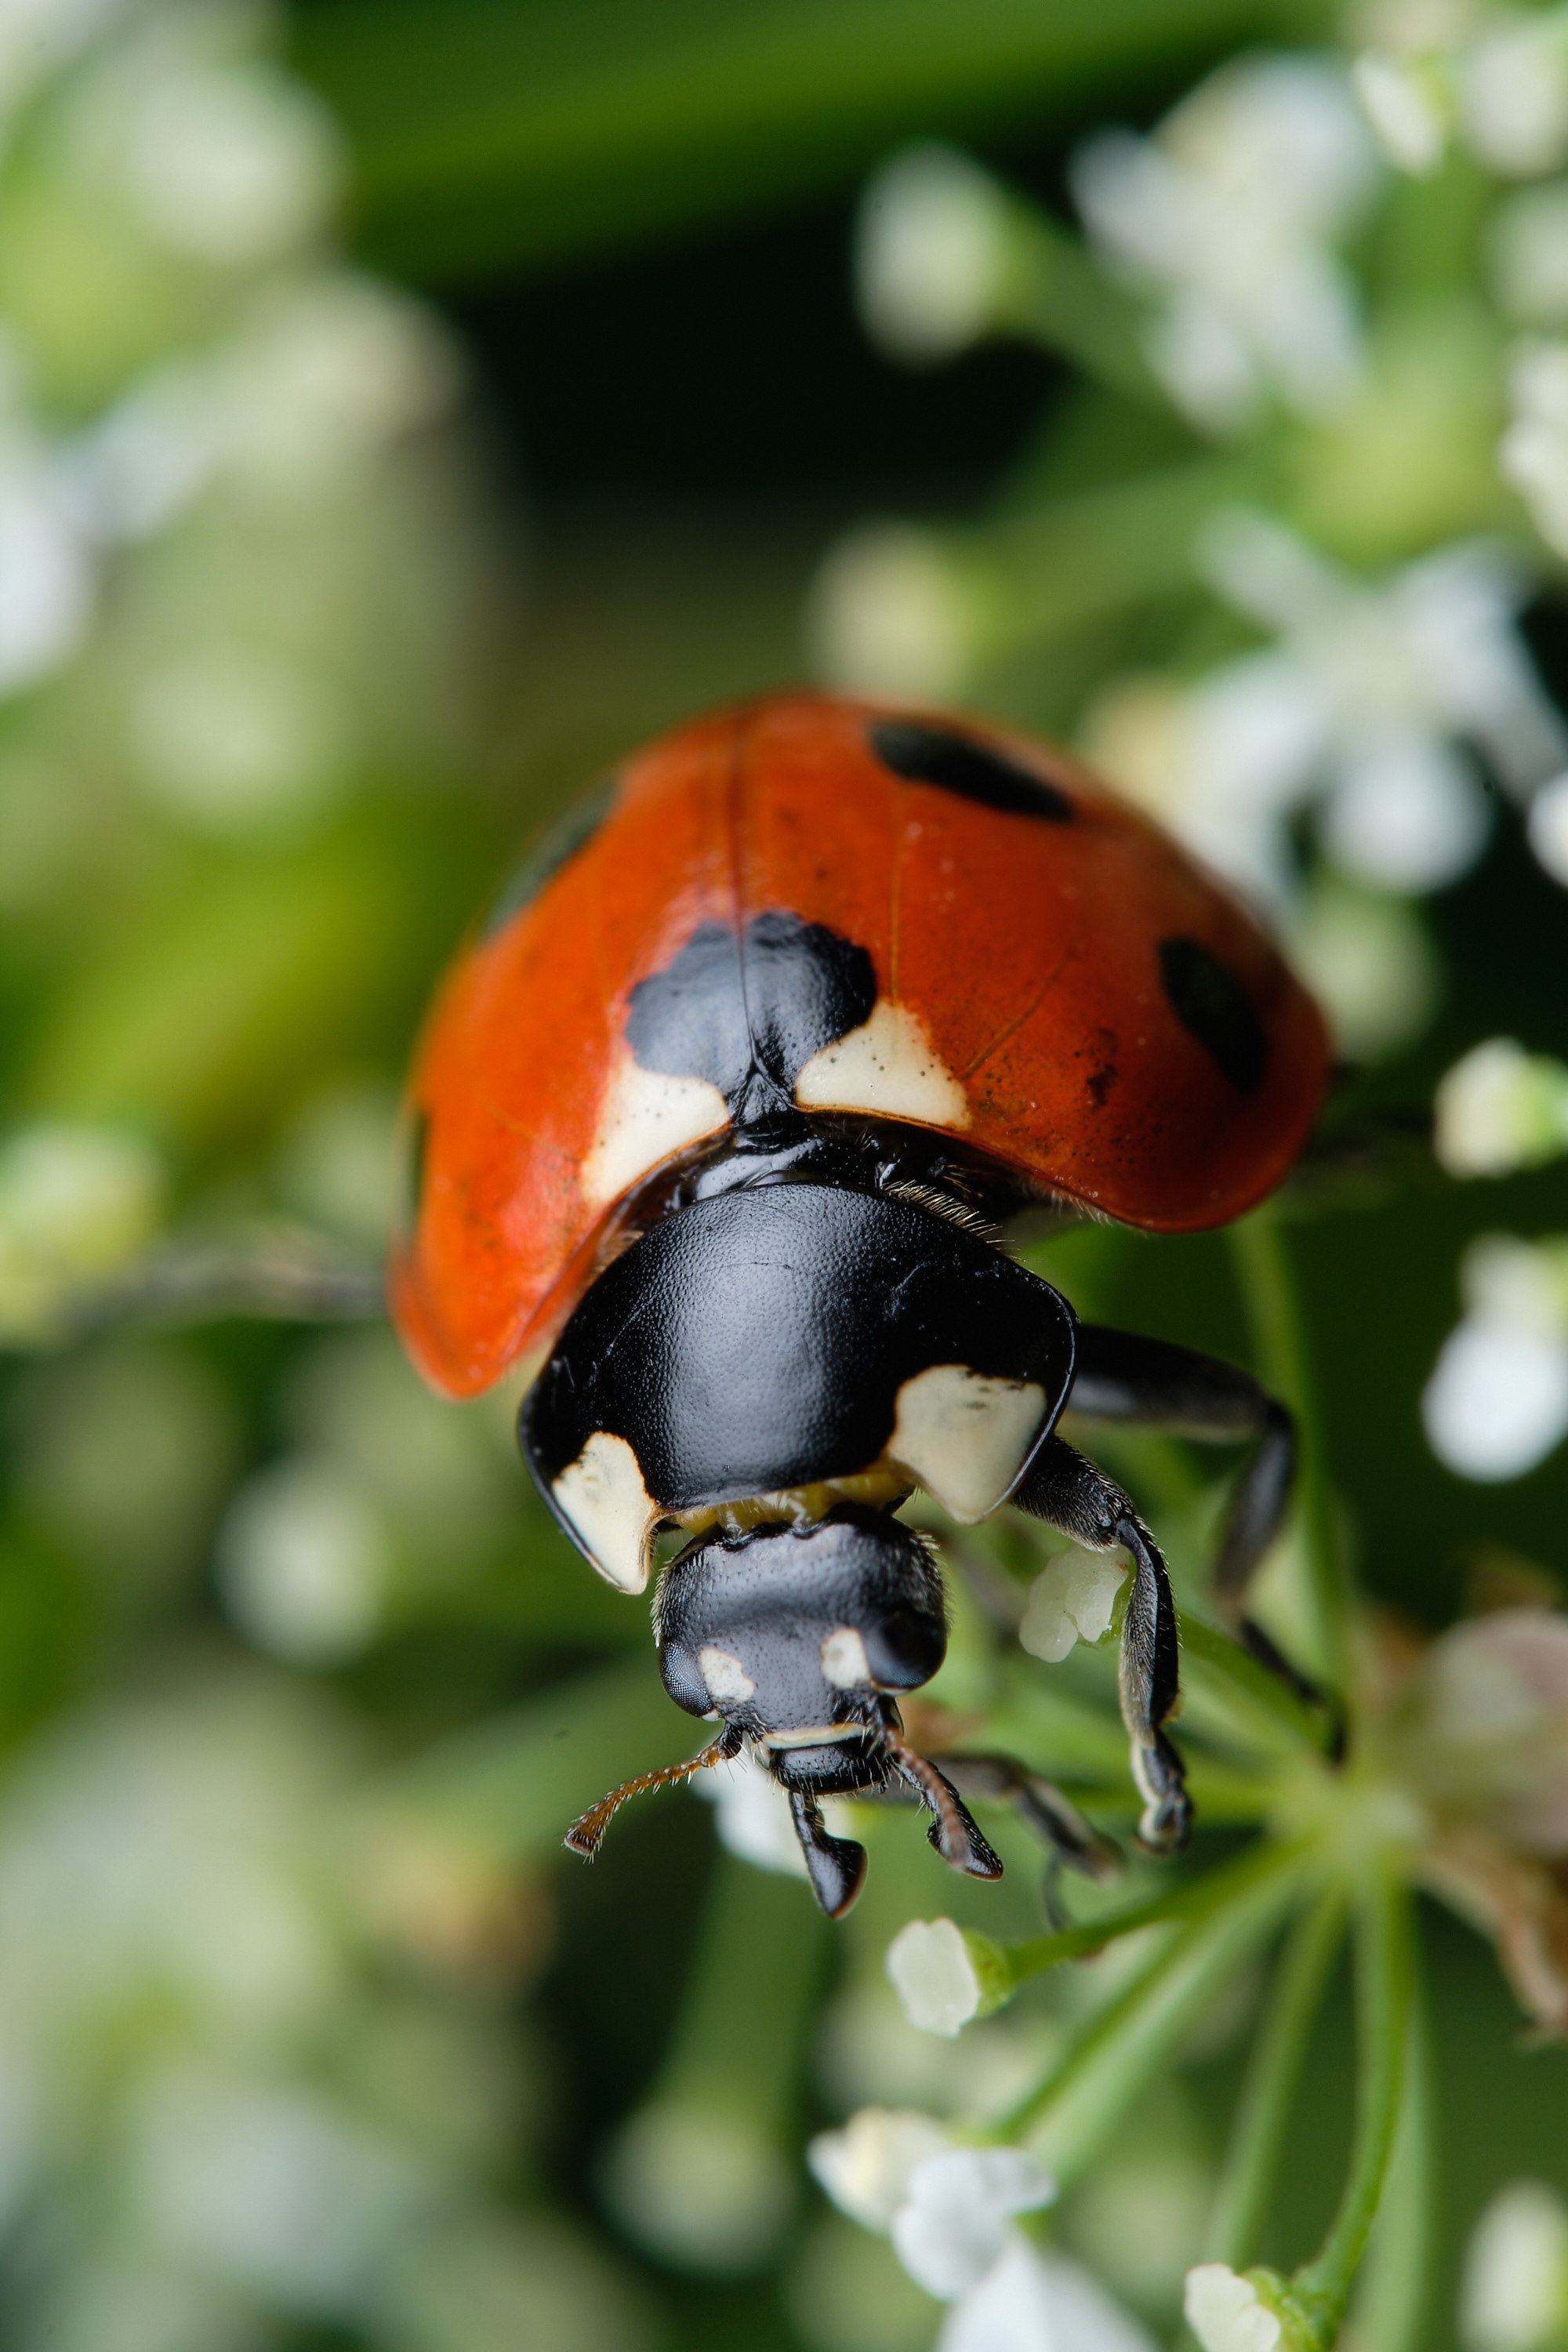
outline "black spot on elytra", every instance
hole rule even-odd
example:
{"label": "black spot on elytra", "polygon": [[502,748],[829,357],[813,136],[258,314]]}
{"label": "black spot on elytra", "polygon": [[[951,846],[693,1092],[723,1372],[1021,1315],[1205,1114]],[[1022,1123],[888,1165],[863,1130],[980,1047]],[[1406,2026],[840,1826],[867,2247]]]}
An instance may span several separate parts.
{"label": "black spot on elytra", "polygon": [[617,780],[611,776],[579,796],[549,827],[527,853],[499,892],[484,919],[480,932],[481,941],[496,936],[542,891],[546,885],[594,838],[607,814],[617,790]]}
{"label": "black spot on elytra", "polygon": [[638,1064],[654,1072],[706,1078],[725,1097],[737,1127],[794,1109],[794,1087],[800,1071],[816,1053],[865,1023],[876,1004],[875,971],[867,950],[826,929],[784,911],[768,910],[754,918],[742,939],[719,922],[702,925],[667,968],[641,982],[632,992],[626,1034]]}
{"label": "black spot on elytra", "polygon": [[1239,979],[1207,947],[1191,938],[1174,937],[1160,941],[1158,954],[1164,992],[1178,1021],[1212,1057],[1223,1074],[1243,1095],[1254,1092],[1261,1082],[1268,1060],[1268,1040],[1264,1028]]}
{"label": "black spot on elytra", "polygon": [[1060,790],[999,752],[962,735],[916,721],[885,720],[871,723],[868,740],[881,764],[906,781],[927,783],[1000,812],[1058,824],[1071,824],[1077,815],[1072,801]]}

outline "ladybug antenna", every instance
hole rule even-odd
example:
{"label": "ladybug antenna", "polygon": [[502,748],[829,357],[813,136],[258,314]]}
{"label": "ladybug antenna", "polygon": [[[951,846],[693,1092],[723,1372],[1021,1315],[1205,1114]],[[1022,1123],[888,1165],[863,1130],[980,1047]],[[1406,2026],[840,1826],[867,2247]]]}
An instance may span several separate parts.
{"label": "ladybug antenna", "polygon": [[592,1861],[612,1820],[626,1801],[670,1783],[688,1780],[701,1769],[732,1759],[741,1752],[743,1736],[737,1725],[728,1725],[720,1736],[694,1757],[626,1781],[600,1800],[574,1823],[563,1841],[568,1849]]}
{"label": "ladybug antenna", "polygon": [[908,1746],[890,1724],[884,1733],[884,1748],[892,1767],[934,1816],[927,1835],[931,1847],[953,1868],[983,1879],[994,1879],[1003,1875],[1003,1864],[979,1830],[955,1790],[934,1763]]}

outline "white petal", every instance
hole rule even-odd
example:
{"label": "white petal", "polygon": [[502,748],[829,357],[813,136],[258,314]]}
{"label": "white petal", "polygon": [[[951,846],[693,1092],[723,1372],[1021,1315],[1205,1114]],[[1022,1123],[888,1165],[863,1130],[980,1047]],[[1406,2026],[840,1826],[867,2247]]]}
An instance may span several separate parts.
{"label": "white petal", "polygon": [[1155,2352],[1152,2337],[1109,2298],[1087,2272],[1067,2259],[1042,2253],[1019,2233],[1013,2235],[996,2265],[976,2286],[955,2302],[939,2336],[937,2352]]}
{"label": "white petal", "polygon": [[1187,2273],[1184,2310],[1187,2321],[1205,2352],[1276,2352],[1283,2336],[1280,2320],[1259,2303],[1254,2285],[1222,2263],[1198,2265]]}
{"label": "white petal", "polygon": [[910,2023],[920,2030],[954,2038],[978,2011],[980,1985],[961,1932],[949,1917],[931,1922],[910,1921],[894,1939],[886,1955],[886,1971],[899,1996]]}
{"label": "white petal", "polygon": [[1016,2147],[951,2148],[927,2158],[911,2175],[908,2197],[890,2224],[893,2244],[906,2270],[928,2293],[948,2301],[974,2288],[996,2265],[1011,2238],[1011,2218],[1048,2204],[1055,2196],[1055,2183],[1033,2158]]}
{"label": "white petal", "polygon": [[1568,1433],[1568,1341],[1491,1318],[1469,1317],[1447,1339],[1422,1400],[1423,1420],[1431,1447],[1451,1470],[1477,1481],[1500,1481],[1520,1476],[1535,1466]]}
{"label": "white petal", "polygon": [[841,2130],[819,2134],[807,2145],[806,2160],[816,2179],[838,2208],[866,2229],[886,2231],[907,2199],[911,2177],[926,2160],[949,2147],[947,2131],[932,2116],[918,2111],[868,2107],[858,2112]]}

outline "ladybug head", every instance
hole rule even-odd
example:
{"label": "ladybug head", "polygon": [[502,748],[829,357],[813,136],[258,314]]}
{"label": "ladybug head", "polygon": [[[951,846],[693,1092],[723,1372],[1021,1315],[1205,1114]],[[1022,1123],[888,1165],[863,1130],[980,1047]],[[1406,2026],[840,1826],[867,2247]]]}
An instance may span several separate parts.
{"label": "ladybug head", "polygon": [[[935,1814],[931,1841],[952,1865],[984,1877],[999,1874],[1000,1865],[942,1774],[905,1746],[894,1695],[929,1681],[946,1654],[946,1623],[940,1574],[931,1549],[917,1533],[884,1513],[843,1505],[822,1520],[708,1534],[690,1544],[666,1570],[655,1603],[655,1625],[665,1686],[679,1706],[726,1727],[700,1762],[718,1761],[748,1745],[787,1793],[815,1890],[830,1916],[842,1915],[858,1894],[866,1865],[863,1847],[827,1834],[819,1811],[822,1796],[875,1790],[901,1779]],[[578,1829],[595,1840],[607,1812],[597,1807]]]}

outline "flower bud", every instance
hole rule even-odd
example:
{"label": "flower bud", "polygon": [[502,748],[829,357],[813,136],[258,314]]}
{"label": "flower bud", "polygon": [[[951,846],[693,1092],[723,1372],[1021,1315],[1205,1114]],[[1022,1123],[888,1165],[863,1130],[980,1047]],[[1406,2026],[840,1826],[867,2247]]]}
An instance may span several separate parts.
{"label": "flower bud", "polygon": [[951,1918],[942,1917],[931,1922],[910,1921],[889,1946],[886,1960],[887,1972],[898,1994],[909,2022],[919,2030],[952,2038],[981,2011],[983,1987],[965,1937]]}
{"label": "flower bud", "polygon": [[1435,1150],[1447,1172],[1461,1178],[1504,1174],[1546,1162],[1568,1150],[1568,1067],[1546,1056],[1531,1056],[1512,1039],[1494,1038],[1473,1049],[1447,1073],[1435,1097]]}

